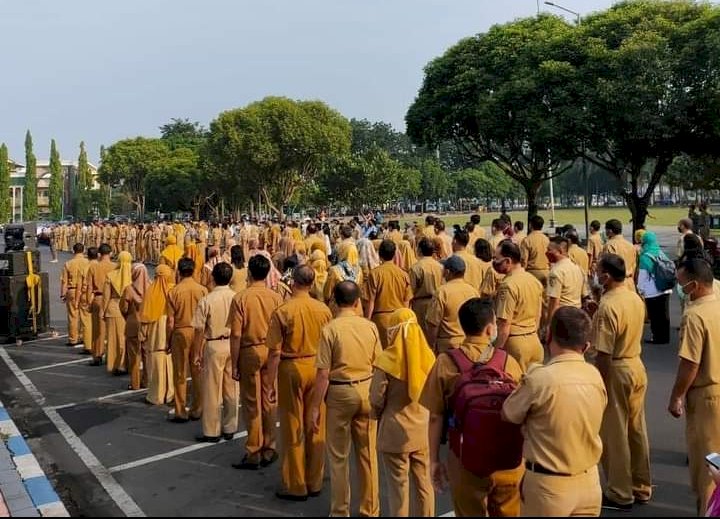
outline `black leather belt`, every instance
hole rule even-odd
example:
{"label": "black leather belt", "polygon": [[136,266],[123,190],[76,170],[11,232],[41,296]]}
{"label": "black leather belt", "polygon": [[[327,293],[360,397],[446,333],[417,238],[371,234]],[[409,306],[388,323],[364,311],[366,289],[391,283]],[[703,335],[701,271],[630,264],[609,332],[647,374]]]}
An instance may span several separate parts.
{"label": "black leather belt", "polygon": [[525,468],[530,471],[540,474],[556,476],[560,476],[567,477],[571,476],[571,474],[555,472],[548,469],[537,463],[533,462],[525,461]]}
{"label": "black leather belt", "polygon": [[220,337],[210,338],[206,338],[207,343],[208,342],[217,341],[229,340],[231,338],[228,336],[218,336]]}
{"label": "black leather belt", "polygon": [[371,376],[370,376],[363,379],[350,381],[340,381],[330,380],[329,383],[331,385],[355,385],[369,380],[373,377]]}

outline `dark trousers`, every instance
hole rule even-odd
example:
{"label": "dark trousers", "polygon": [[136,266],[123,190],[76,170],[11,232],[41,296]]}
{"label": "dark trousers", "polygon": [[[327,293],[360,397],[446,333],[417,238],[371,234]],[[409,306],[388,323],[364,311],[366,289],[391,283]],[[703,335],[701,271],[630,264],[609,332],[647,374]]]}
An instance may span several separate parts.
{"label": "dark trousers", "polygon": [[649,319],[651,328],[653,342],[663,344],[669,343],[670,337],[669,302],[669,294],[666,294],[645,299]]}

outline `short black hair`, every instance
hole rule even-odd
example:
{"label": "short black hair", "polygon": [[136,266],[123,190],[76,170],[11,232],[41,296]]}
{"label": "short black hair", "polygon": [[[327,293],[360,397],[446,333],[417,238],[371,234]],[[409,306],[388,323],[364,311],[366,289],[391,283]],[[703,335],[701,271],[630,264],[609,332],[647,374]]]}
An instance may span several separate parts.
{"label": "short black hair", "polygon": [[436,230],[443,231],[446,229],[446,226],[443,220],[437,219],[436,218],[434,226]]}
{"label": "short black hair", "polygon": [[505,258],[509,258],[513,263],[521,263],[521,252],[519,246],[510,239],[505,239],[497,246],[500,250],[500,255]]}
{"label": "short black hair", "polygon": [[471,336],[480,334],[488,324],[492,324],[495,314],[493,301],[489,298],[472,298],[467,301],[460,307],[458,315],[461,327],[466,336]]}
{"label": "short black hair", "polygon": [[615,282],[622,282],[627,278],[625,260],[621,256],[614,254],[603,254],[598,261],[598,266],[599,270],[609,275]]}
{"label": "short black hair", "polygon": [[233,275],[233,269],[231,265],[224,262],[222,262],[215,265],[212,271],[212,277],[214,282],[216,286],[227,286],[232,279]]}
{"label": "short black hair", "polygon": [[431,215],[427,215],[425,219],[426,225],[433,225],[435,221],[435,217]]}
{"label": "short black hair", "polygon": [[254,281],[262,281],[266,279],[271,267],[270,260],[262,255],[258,254],[251,257],[248,263],[248,269],[251,276]]}
{"label": "short black hair", "polygon": [[576,230],[572,230],[568,231],[565,235],[569,242],[575,245],[579,245],[579,236]]}
{"label": "short black hair", "polygon": [[497,218],[492,220],[491,225],[492,228],[501,229],[505,228],[505,222],[501,219]]}
{"label": "short black hair", "polygon": [[73,252],[76,254],[83,253],[84,249],[84,245],[81,243],[75,243],[73,246]]}
{"label": "short black hair", "polygon": [[592,230],[599,231],[601,227],[601,225],[600,221],[596,220],[594,220],[590,223],[590,227]]}
{"label": "short black hair", "polygon": [[339,307],[351,307],[355,305],[360,296],[360,290],[357,284],[352,281],[346,280],[337,284],[334,289],[334,300]]}
{"label": "short black hair", "polygon": [[189,277],[193,275],[195,269],[195,265],[194,261],[190,258],[185,257],[180,259],[178,263],[178,271],[181,277],[185,278]]}
{"label": "short black hair", "polygon": [[560,307],[554,313],[550,325],[550,329],[553,341],[562,348],[569,349],[582,350],[590,339],[591,321],[587,313],[581,309],[573,307]]}
{"label": "short black hair", "polygon": [[469,235],[467,231],[461,230],[459,230],[455,232],[454,236],[454,240],[458,242],[461,246],[466,247],[468,247],[467,246],[469,242]]}
{"label": "short black hair", "polygon": [[306,288],[311,287],[315,279],[315,273],[313,269],[307,265],[301,265],[293,270],[293,281],[295,285]]}
{"label": "short black hair", "polygon": [[566,237],[562,236],[554,236],[549,240],[550,244],[557,245],[563,253],[567,253],[569,246],[569,241]]}
{"label": "short black hair", "polygon": [[98,258],[99,252],[97,247],[89,247],[87,250],[87,256],[89,260],[94,260]]}
{"label": "short black hair", "polygon": [[492,260],[493,251],[489,242],[485,239],[477,239],[474,245],[474,250],[475,256],[483,261],[488,262]]}
{"label": "short black hair", "polygon": [[348,225],[342,225],[340,228],[340,234],[342,238],[347,239],[351,237],[353,232],[353,228]]}
{"label": "short black hair", "polygon": [[422,237],[418,244],[418,249],[423,257],[428,257],[432,256],[435,250],[435,246],[434,241],[426,237]]}
{"label": "short black hair", "polygon": [[707,261],[697,258],[685,260],[680,266],[683,271],[690,281],[695,281],[704,286],[711,287],[714,282],[713,269]]}
{"label": "short black hair", "polygon": [[380,258],[384,261],[391,261],[394,257],[396,253],[396,244],[391,240],[386,239],[381,242],[378,253]]}
{"label": "short black hair", "polygon": [[529,220],[529,226],[531,230],[537,231],[542,230],[543,227],[545,222],[542,216],[538,215],[533,215]]}
{"label": "short black hair", "polygon": [[309,235],[314,234],[317,232],[317,228],[315,224],[311,223],[307,225],[306,232]]}
{"label": "short black hair", "polygon": [[400,225],[399,221],[395,220],[393,220],[388,223],[388,225],[389,229],[394,230],[400,230]]}
{"label": "short black hair", "polygon": [[520,221],[516,221],[514,224],[514,229],[518,231],[523,231],[524,227],[524,222]]}
{"label": "short black hair", "polygon": [[112,251],[112,248],[107,243],[103,243],[98,247],[98,251],[100,255],[110,255]]}
{"label": "short black hair", "polygon": [[617,235],[621,235],[622,233],[622,224],[619,220],[615,219],[612,219],[607,221],[605,225],[605,229],[610,231],[614,233],[613,234]]}
{"label": "short black hair", "polygon": [[479,225],[481,221],[481,216],[477,214],[474,214],[470,216],[470,222],[475,225]]}

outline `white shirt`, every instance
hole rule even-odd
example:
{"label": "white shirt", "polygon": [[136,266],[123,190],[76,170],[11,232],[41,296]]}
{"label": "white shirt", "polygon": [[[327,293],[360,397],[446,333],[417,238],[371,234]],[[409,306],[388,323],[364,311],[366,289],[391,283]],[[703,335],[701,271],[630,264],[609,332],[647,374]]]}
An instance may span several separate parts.
{"label": "white shirt", "polygon": [[647,270],[640,269],[638,275],[637,289],[640,295],[647,299],[662,296],[660,295],[671,294],[673,290],[667,290],[662,292],[658,291],[654,281],[650,274]]}

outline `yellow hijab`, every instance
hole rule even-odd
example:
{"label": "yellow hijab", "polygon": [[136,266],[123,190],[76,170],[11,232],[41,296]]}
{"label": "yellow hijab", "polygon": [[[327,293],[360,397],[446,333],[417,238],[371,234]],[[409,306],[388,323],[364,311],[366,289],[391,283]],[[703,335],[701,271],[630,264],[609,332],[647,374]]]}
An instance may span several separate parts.
{"label": "yellow hijab", "polygon": [[349,265],[354,266],[359,266],[359,253],[354,241],[348,240],[344,240],[340,242],[337,250],[338,256],[339,261],[346,261]]}
{"label": "yellow hijab", "polygon": [[310,263],[311,267],[315,272],[315,284],[318,285],[324,286],[328,276],[327,258],[321,249],[317,249],[310,255]]}
{"label": "yellow hijab", "polygon": [[177,267],[177,262],[181,259],[183,255],[183,251],[177,244],[177,238],[173,235],[169,235],[166,240],[166,246],[163,250],[161,255],[167,259],[176,269]]}
{"label": "yellow hijab", "polygon": [[407,383],[409,396],[412,402],[418,402],[427,377],[435,362],[435,357],[427,342],[423,332],[418,323],[416,315],[411,309],[402,308],[397,310],[391,315],[388,330],[389,347],[383,351],[375,361],[374,366],[392,376]]}
{"label": "yellow hijab", "polygon": [[130,253],[126,251],[122,251],[118,256],[118,265],[116,269],[108,273],[107,278],[119,296],[122,295],[125,288],[132,283],[132,257]]}
{"label": "yellow hijab", "polygon": [[167,295],[174,284],[173,282],[174,278],[172,269],[166,265],[162,264],[156,268],[154,280],[147,291],[140,309],[140,320],[144,323],[150,323],[155,322],[161,318],[166,312]]}

